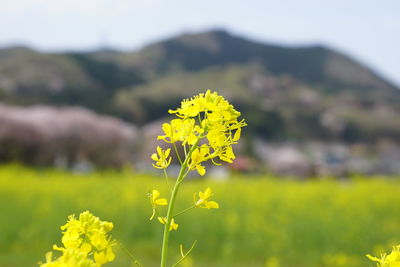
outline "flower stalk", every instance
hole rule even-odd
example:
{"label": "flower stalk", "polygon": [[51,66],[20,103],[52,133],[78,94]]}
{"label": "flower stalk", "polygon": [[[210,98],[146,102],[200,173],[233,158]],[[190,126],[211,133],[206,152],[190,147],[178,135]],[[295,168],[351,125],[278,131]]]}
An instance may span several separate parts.
{"label": "flower stalk", "polygon": [[[175,217],[195,208],[215,209],[219,208],[219,204],[209,199],[213,196],[212,189],[208,188],[203,192],[195,193],[194,201],[192,205],[188,208],[174,215],[174,210],[176,201],[180,186],[187,175],[190,171],[195,171],[202,176],[206,174],[206,169],[203,163],[209,161],[218,166],[221,165],[221,161],[231,163],[235,157],[233,152],[232,145],[237,143],[240,137],[242,127],[246,126],[244,120],[238,121],[238,117],[242,114],[235,110],[233,106],[221,96],[208,90],[205,94],[200,94],[192,98],[183,100],[180,108],[173,110],[169,110],[169,114],[173,114],[179,117],[161,125],[164,135],[158,136],[158,140],[161,140],[173,147],[165,149],[157,146],[156,153],[151,154],[151,158],[156,162],[152,165],[158,169],[163,169],[168,184],[168,178],[166,170],[172,161],[170,154],[171,148],[175,151],[177,159],[181,165],[179,173],[171,192],[169,200],[163,198],[159,198],[160,194],[159,190],[154,189],[150,195],[153,212],[150,220],[154,219],[155,215],[160,213],[157,210],[158,206],[168,205],[166,216],[159,216],[158,221],[164,225],[164,229],[161,253],[161,258],[160,267],[166,267],[167,265],[170,231],[178,229],[178,225],[175,221]],[[194,244],[186,254],[181,253],[181,259],[173,267],[186,258],[193,249]],[[185,155],[182,158],[176,145],[181,145]]]}
{"label": "flower stalk", "polygon": [[187,171],[188,165],[188,161],[191,155],[196,148],[198,143],[201,138],[199,138],[196,143],[192,147],[187,156],[184,162],[182,163],[180,171],[177,178],[173,189],[171,193],[170,202],[167,212],[167,221],[165,224],[164,230],[162,247],[161,256],[161,267],[166,267],[167,261],[169,241],[170,226],[173,216],[172,216],[174,209],[175,204],[180,185],[187,174],[186,169]]}

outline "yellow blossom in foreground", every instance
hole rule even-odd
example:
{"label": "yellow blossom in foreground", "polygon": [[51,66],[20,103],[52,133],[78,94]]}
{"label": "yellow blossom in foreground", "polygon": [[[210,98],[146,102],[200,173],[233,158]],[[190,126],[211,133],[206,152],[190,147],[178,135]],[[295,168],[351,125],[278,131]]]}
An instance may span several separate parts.
{"label": "yellow blossom in foreground", "polygon": [[53,261],[52,259],[53,253],[49,251],[46,255],[46,263],[41,264],[40,266],[43,267],[95,267],[100,266],[102,265],[98,265],[92,260],[87,258],[87,253],[85,253],[81,251],[69,248],[64,250],[62,255],[58,258]]}
{"label": "yellow blossom in foreground", "polygon": [[210,209],[213,208],[219,208],[219,204],[217,202],[213,201],[209,201],[208,199],[213,195],[212,191],[209,187],[203,192],[199,192],[199,198],[200,199],[196,200],[196,195],[195,193],[194,198],[195,206],[197,207]]}
{"label": "yellow blossom in foreground", "polygon": [[112,248],[108,248],[107,250],[99,252],[95,252],[94,254],[94,258],[97,264],[100,266],[105,263],[113,261],[115,259],[115,255],[111,249]]}
{"label": "yellow blossom in foreground", "polygon": [[[173,230],[177,230],[179,225],[175,223],[174,219],[172,219],[170,225],[169,231]],[[159,222],[163,224],[166,224],[167,220],[165,217],[158,217]]]}
{"label": "yellow blossom in foreground", "polygon": [[[156,161],[154,165],[153,163],[153,167],[160,169],[164,169],[168,167],[170,165],[172,158],[170,157],[169,156],[170,152],[171,149],[169,147],[167,150],[163,151],[161,147],[157,146],[157,154],[155,153],[152,154],[151,157],[154,161]],[[169,157],[169,159],[167,158]]]}
{"label": "yellow blossom in foreground", "polygon": [[391,253],[389,255],[385,254],[381,255],[381,258],[373,257],[375,256],[367,255],[367,257],[371,260],[377,262],[377,267],[400,267],[400,245],[396,246],[394,246]]}
{"label": "yellow blossom in foreground", "polygon": [[159,198],[160,194],[161,193],[157,190],[152,190],[152,192],[150,196],[150,199],[153,210],[152,216],[150,218],[151,221],[154,217],[156,212],[156,209],[155,209],[157,205],[162,206],[164,206],[168,204],[167,199],[163,198]]}
{"label": "yellow blossom in foreground", "polygon": [[[74,215],[70,215],[66,224],[60,227],[63,232],[62,242],[64,247],[58,247],[54,244],[53,249],[57,251],[61,251],[62,255],[57,259],[53,261],[51,260],[52,254],[46,255],[47,261],[45,267],[60,266],[75,266],[82,267],[91,266],[90,263],[93,262],[98,267],[106,263],[114,260],[115,256],[112,249],[115,243],[108,234],[112,229],[114,225],[110,222],[102,221],[88,211],[80,213],[78,220]],[[90,258],[94,254],[94,259]]]}

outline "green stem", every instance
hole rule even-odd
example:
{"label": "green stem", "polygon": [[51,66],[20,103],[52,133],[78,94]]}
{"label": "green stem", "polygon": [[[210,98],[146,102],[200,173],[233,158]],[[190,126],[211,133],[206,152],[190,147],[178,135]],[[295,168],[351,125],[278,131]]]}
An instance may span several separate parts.
{"label": "green stem", "polygon": [[192,205],[194,206],[189,207],[182,211],[178,213],[173,216],[174,218],[177,217],[177,216],[182,214],[196,207],[196,205]]}
{"label": "green stem", "polygon": [[197,242],[197,240],[195,240],[192,246],[185,255],[183,252],[183,249],[182,244],[180,248],[181,248],[181,254],[182,258],[177,262],[173,265],[171,266],[174,267],[176,266],[185,259],[191,252],[194,248]]}
{"label": "green stem", "polygon": [[143,266],[134,256],[121,242],[120,245],[122,249],[123,249],[128,256],[134,263],[135,264],[140,267],[144,267]]}
{"label": "green stem", "polygon": [[166,267],[167,262],[169,239],[170,226],[173,216],[173,212],[177,194],[181,183],[187,174],[186,169],[187,171],[189,161],[192,153],[196,149],[200,139],[203,137],[201,135],[198,140],[196,142],[191,148],[184,161],[182,165],[178,176],[176,182],[172,191],[168,207],[167,216],[165,225],[164,230],[162,247],[161,256],[161,262],[160,266],[162,267]]}
{"label": "green stem", "polygon": [[180,155],[177,149],[175,142],[171,143],[173,144],[174,149],[177,156],[178,160],[182,166],[182,161],[180,157]]}
{"label": "green stem", "polygon": [[171,187],[169,183],[169,178],[165,168],[163,170],[166,181],[167,184],[170,190],[171,190]]}

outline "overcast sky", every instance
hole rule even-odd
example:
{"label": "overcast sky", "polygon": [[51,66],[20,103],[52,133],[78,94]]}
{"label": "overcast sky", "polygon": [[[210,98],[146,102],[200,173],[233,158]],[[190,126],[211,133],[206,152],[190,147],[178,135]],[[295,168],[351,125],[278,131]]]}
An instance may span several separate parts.
{"label": "overcast sky", "polygon": [[309,0],[281,0],[277,1],[259,0],[204,0],[200,1],[184,0],[0,0],[0,46],[23,44],[43,51],[82,50],[94,49],[104,46],[127,50],[137,49],[149,43],[184,32],[191,32],[214,28],[225,28],[236,34],[243,35],[252,39],[267,42],[281,43],[286,45],[325,44],[354,56],[359,60],[371,66],[386,77],[400,85],[400,0],[337,0],[333,1]]}

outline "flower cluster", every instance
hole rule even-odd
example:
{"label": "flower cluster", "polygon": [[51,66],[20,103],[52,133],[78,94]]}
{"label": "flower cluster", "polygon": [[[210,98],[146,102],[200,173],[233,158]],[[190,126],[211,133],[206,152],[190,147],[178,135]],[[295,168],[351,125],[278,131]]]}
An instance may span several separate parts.
{"label": "flower cluster", "polygon": [[69,248],[70,249],[65,249],[63,250],[63,254],[58,258],[56,260],[52,260],[53,254],[53,252],[48,252],[46,255],[46,263],[39,265],[42,267],[93,267],[97,267],[97,264],[92,260],[88,258],[87,259],[87,254],[78,250]]}
{"label": "flower cluster", "polygon": [[[226,100],[215,92],[208,90],[205,94],[202,93],[192,98],[181,101],[181,107],[175,110],[169,110],[169,113],[174,114],[179,118],[173,120],[169,123],[164,123],[162,127],[164,134],[158,137],[159,140],[174,144],[178,142],[183,146],[186,156],[190,156],[188,163],[190,170],[197,170],[200,175],[204,175],[206,171],[202,163],[210,160],[216,165],[220,164],[214,159],[231,163],[235,156],[233,152],[232,145],[237,143],[241,134],[241,128],[246,126],[244,120],[238,120],[240,113]],[[161,167],[170,164],[166,159],[168,153],[164,160],[160,162],[161,156],[156,158],[157,154],[153,154],[152,158],[156,161],[156,166]],[[190,147],[195,147],[191,154],[189,155]],[[198,145],[201,139],[202,144]]]}
{"label": "flower cluster", "polygon": [[87,210],[79,215],[79,220],[74,215],[70,215],[66,224],[60,227],[63,232],[62,242],[64,247],[58,247],[54,244],[53,249],[57,251],[61,251],[62,255],[58,258],[54,260],[52,258],[52,252],[46,253],[46,263],[42,264],[41,267],[66,267],[73,266],[82,267],[101,266],[106,263],[114,260],[115,256],[112,250],[112,247],[115,243],[108,234],[112,230],[113,226],[112,222],[102,221]]}
{"label": "flower cluster", "polygon": [[370,255],[367,255],[368,258],[373,261],[377,262],[377,267],[399,267],[400,265],[400,245],[396,246],[394,246],[391,253],[389,255],[385,254],[381,255],[381,258],[374,257]]}

